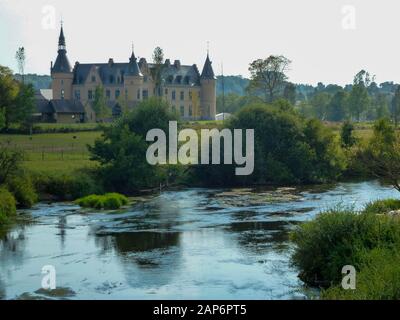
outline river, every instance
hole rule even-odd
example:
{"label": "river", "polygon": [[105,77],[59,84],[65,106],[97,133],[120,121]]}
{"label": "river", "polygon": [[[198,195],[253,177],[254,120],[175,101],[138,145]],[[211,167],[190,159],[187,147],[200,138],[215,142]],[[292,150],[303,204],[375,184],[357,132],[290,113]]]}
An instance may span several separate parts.
{"label": "river", "polygon": [[[9,230],[0,235],[0,299],[228,299],[304,299],[310,297],[310,292],[297,277],[298,271],[289,263],[293,248],[288,239],[288,232],[300,223],[314,218],[320,211],[335,206],[349,206],[359,209],[372,200],[398,196],[398,191],[374,181],[369,181],[310,187],[250,190],[246,189],[189,189],[165,192],[142,199],[131,207],[115,212],[101,212],[83,210],[71,203],[38,204],[33,209],[21,212],[19,222]],[[43,276],[40,270],[47,265],[55,266],[57,291],[50,295],[44,290],[40,290]]]}

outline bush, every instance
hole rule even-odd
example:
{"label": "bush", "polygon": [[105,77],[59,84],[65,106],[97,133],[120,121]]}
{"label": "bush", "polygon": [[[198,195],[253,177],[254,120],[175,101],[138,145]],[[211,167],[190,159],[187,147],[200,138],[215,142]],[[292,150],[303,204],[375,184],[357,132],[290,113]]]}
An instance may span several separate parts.
{"label": "bush", "polygon": [[36,174],[34,177],[34,183],[36,188],[39,193],[46,194],[57,197],[60,200],[67,200],[76,199],[90,194],[103,193],[102,184],[97,181],[95,176],[93,176],[91,172],[88,173],[78,172],[72,175],[56,175]]}
{"label": "bush", "polygon": [[387,213],[394,210],[399,210],[400,208],[400,200],[396,199],[386,199],[384,200],[380,200],[368,203],[364,210],[365,212],[378,214],[382,214]]}
{"label": "bush", "polygon": [[15,200],[13,196],[8,190],[4,188],[0,188],[0,225],[8,222],[10,217],[14,216],[16,213],[16,204]]}
{"label": "bush", "polygon": [[123,195],[116,193],[108,193],[104,195],[90,195],[80,199],[76,200],[76,203],[82,207],[86,208],[103,209],[107,209],[111,210],[118,209],[124,205],[128,204],[128,199]]}
{"label": "bush", "polygon": [[365,254],[363,260],[365,265],[356,275],[356,290],[345,290],[339,285],[323,291],[321,296],[323,299],[338,300],[344,299],[348,300],[352,299],[359,300],[400,300],[400,252],[384,248],[376,248]]}
{"label": "bush", "polygon": [[342,277],[341,271],[343,266],[348,265],[352,265],[359,271],[362,267],[365,254],[371,250],[380,247],[384,247],[390,249],[400,245],[400,221],[391,217],[383,216],[367,213],[358,213],[347,210],[333,210],[320,214],[315,220],[302,224],[297,230],[292,233],[291,237],[297,247],[292,258],[295,266],[299,267],[300,271],[300,278],[308,284],[315,285],[327,288],[329,286],[338,284]]}
{"label": "bush", "polygon": [[37,201],[38,197],[30,176],[26,175],[19,175],[11,178],[7,183],[8,188],[13,194],[19,207],[28,208],[32,207]]}

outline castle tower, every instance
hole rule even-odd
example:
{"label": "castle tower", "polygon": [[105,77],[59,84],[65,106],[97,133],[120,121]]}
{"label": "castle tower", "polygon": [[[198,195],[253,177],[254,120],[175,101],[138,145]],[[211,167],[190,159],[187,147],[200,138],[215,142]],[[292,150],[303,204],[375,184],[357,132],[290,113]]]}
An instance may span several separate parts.
{"label": "castle tower", "polygon": [[64,99],[68,100],[72,99],[72,91],[73,73],[71,70],[71,66],[67,57],[66,45],[65,40],[63,29],[63,25],[61,23],[61,29],[59,37],[58,48],[58,55],[54,64],[54,66],[52,62],[51,69],[53,99],[58,100],[62,100]]}
{"label": "castle tower", "polygon": [[207,57],[202,71],[200,79],[201,89],[200,93],[201,99],[200,103],[202,110],[202,118],[208,120],[214,120],[216,113],[216,78],[212,67],[212,63],[209,58],[209,54],[207,52]]}
{"label": "castle tower", "polygon": [[142,98],[143,76],[140,69],[135,56],[133,48],[132,47],[132,52],[131,56],[129,60],[129,67],[127,72],[124,77],[124,85],[128,96],[128,100],[136,102],[140,101]]}

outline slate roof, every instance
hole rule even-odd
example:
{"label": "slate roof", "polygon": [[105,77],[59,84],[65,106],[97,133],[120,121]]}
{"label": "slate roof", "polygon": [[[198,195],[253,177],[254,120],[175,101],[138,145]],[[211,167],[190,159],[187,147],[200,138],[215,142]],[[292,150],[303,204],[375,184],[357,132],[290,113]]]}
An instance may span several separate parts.
{"label": "slate roof", "polygon": [[[146,68],[143,62],[143,57],[139,64],[135,61],[131,60],[131,63],[105,63],[85,64],[77,63],[73,71],[74,73],[74,77],[73,84],[84,84],[93,66],[95,67],[102,81],[103,85],[121,85],[117,81],[118,77],[123,81],[125,75],[142,75]],[[165,84],[184,85],[199,85],[200,75],[196,65],[184,65],[164,64],[161,74],[163,80]],[[145,65],[151,70],[155,68],[154,64],[150,63]]]}
{"label": "slate roof", "polygon": [[59,46],[58,55],[54,64],[52,68],[52,73],[67,73],[71,72],[71,65],[66,54],[67,52],[65,48],[65,39],[63,29],[61,26],[58,48]]}
{"label": "slate roof", "polygon": [[35,101],[36,113],[53,113],[53,110],[50,105],[48,97],[48,92],[46,91],[52,91],[50,90],[39,90],[35,91],[35,98],[34,96]]}
{"label": "slate roof", "polygon": [[51,108],[57,113],[83,113],[85,112],[83,104],[79,101],[75,100],[51,100],[50,103]]}
{"label": "slate roof", "polygon": [[208,53],[207,56],[203,69],[201,76],[201,79],[213,79],[215,80],[216,78],[212,67],[212,63],[209,58],[209,57]]}

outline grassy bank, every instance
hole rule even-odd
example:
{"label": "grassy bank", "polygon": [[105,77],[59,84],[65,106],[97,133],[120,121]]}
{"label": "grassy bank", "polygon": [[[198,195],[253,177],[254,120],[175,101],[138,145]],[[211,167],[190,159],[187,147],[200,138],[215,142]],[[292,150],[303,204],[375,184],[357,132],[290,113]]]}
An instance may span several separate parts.
{"label": "grassy bank", "polygon": [[[400,299],[400,217],[395,215],[387,214],[392,211],[400,209],[400,202],[396,200],[386,200],[369,204],[362,212],[355,212],[351,210],[332,210],[321,214],[314,220],[303,224],[291,235],[296,247],[292,263],[300,269],[299,277],[309,285],[324,288],[321,295],[322,299]],[[346,265],[353,265],[357,271],[356,278],[356,290],[346,290],[341,287],[342,276],[341,270]]]}

